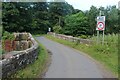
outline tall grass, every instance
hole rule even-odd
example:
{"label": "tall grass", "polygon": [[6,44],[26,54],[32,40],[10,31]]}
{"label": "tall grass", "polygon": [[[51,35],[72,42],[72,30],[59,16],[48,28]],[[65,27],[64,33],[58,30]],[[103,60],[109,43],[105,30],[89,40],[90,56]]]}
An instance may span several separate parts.
{"label": "tall grass", "polygon": [[[106,43],[108,43],[111,44],[109,43],[114,44],[112,43],[117,44],[118,42],[118,34],[113,34],[115,33],[112,34],[104,35],[104,41]],[[102,42],[103,36],[103,35],[99,35],[99,42]],[[90,39],[96,41],[97,41],[97,36],[94,36]]]}
{"label": "tall grass", "polygon": [[[95,44],[90,48],[93,48],[94,52],[98,52],[97,51],[101,54],[98,54],[102,56],[102,58],[105,56],[105,58],[103,59],[101,59],[104,63],[107,63],[107,66],[116,74],[118,74],[118,69],[120,69],[120,67],[118,65],[118,34],[116,34],[112,33],[114,34],[109,34],[104,36],[104,45],[101,44],[102,42],[103,35],[100,35],[99,38],[99,44]],[[95,36],[90,39],[94,40],[97,40],[97,36]]]}

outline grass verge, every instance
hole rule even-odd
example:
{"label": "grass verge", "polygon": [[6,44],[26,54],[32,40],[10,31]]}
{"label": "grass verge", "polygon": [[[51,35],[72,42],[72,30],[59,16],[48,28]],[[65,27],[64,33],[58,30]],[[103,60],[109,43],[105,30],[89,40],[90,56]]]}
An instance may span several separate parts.
{"label": "grass verge", "polygon": [[43,45],[38,42],[40,47],[39,56],[38,54],[38,59],[33,63],[28,65],[23,69],[20,70],[10,77],[15,78],[42,78],[42,76],[46,70],[47,68],[47,64],[50,58],[50,57],[47,51]]}
{"label": "grass verge", "polygon": [[113,74],[117,76],[118,76],[118,55],[117,52],[118,54],[118,49],[116,45],[112,45],[104,44],[106,45],[98,44],[100,45],[95,44],[91,45],[82,44],[78,44],[74,42],[70,42],[65,40],[56,38],[50,35],[46,35],[45,37],[49,39],[65,45],[69,46],[78,50],[86,53],[98,61],[104,65],[105,65],[105,67],[112,71]]}

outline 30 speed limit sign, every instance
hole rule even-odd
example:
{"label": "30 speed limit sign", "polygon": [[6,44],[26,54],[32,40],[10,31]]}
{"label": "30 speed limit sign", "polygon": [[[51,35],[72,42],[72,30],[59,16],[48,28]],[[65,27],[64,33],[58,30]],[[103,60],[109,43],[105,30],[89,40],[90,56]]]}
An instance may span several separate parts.
{"label": "30 speed limit sign", "polygon": [[105,16],[98,16],[97,19],[97,23],[96,30],[105,30]]}

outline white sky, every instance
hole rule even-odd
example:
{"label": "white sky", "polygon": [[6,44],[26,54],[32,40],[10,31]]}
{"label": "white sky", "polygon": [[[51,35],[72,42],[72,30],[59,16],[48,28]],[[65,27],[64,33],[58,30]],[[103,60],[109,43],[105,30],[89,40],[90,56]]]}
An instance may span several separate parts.
{"label": "white sky", "polygon": [[72,5],[74,5],[72,6],[76,9],[79,9],[85,11],[85,10],[89,10],[92,5],[97,7],[98,8],[101,6],[105,7],[111,5],[116,5],[118,8],[118,3],[120,0],[64,0],[67,2]]}

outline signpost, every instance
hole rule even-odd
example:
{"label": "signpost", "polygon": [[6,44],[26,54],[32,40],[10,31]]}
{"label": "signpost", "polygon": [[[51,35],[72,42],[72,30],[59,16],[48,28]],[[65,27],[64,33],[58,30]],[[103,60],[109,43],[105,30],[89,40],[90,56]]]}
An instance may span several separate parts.
{"label": "signpost", "polygon": [[97,25],[96,30],[103,31],[105,30],[105,16],[98,16],[97,19]]}
{"label": "signpost", "polygon": [[98,22],[97,27],[96,31],[97,30],[104,30],[105,26],[103,22]]}
{"label": "signpost", "polygon": [[105,24],[105,16],[101,16],[101,10],[100,12],[100,16],[97,17],[97,24],[96,28],[97,32],[97,43],[99,43],[99,31],[103,31],[103,35],[102,44],[104,44],[104,36]]}
{"label": "signpost", "polygon": [[49,26],[48,31],[51,32],[51,28]]}

